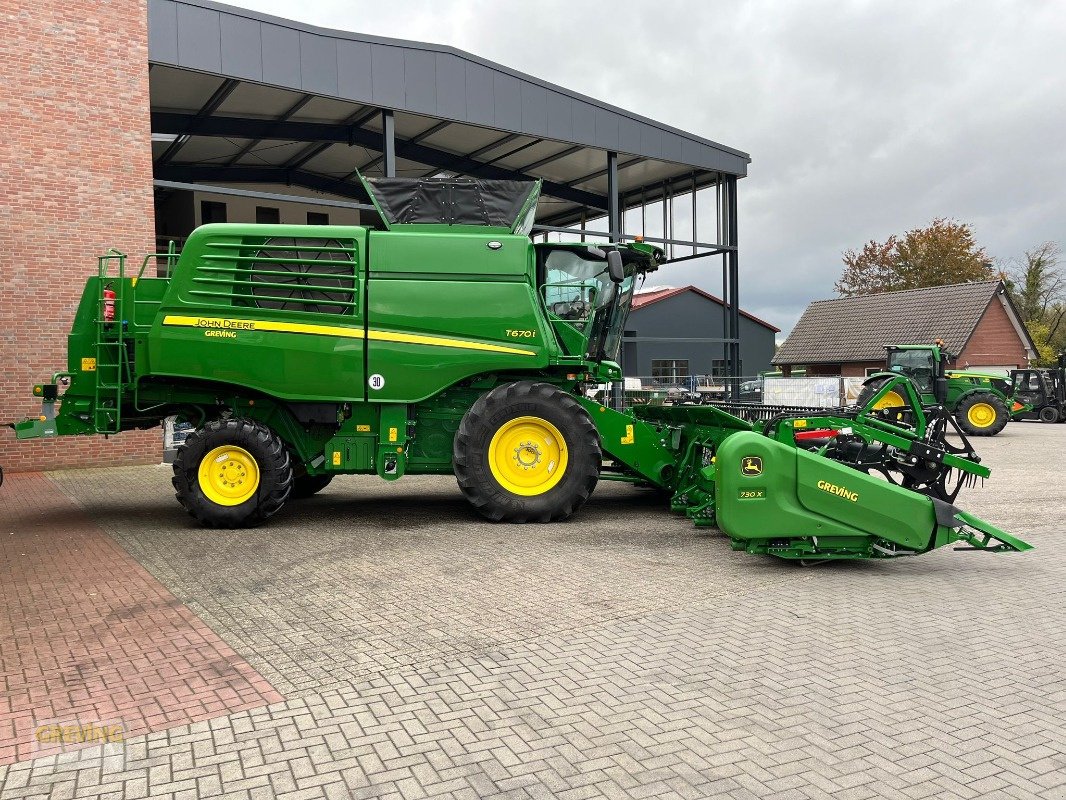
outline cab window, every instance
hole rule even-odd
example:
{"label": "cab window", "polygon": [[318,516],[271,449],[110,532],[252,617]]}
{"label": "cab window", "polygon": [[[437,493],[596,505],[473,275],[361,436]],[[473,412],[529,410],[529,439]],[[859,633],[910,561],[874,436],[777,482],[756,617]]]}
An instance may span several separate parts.
{"label": "cab window", "polygon": [[896,372],[912,379],[922,392],[932,392],[935,373],[935,364],[932,351],[923,349],[915,350],[894,350],[889,353],[889,371]]}

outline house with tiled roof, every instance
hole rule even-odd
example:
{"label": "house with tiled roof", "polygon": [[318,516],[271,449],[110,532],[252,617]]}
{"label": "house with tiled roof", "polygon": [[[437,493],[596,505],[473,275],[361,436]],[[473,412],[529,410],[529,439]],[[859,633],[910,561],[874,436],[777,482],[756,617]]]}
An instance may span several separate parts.
{"label": "house with tiled roof", "polygon": [[947,351],[957,356],[951,367],[1004,373],[1010,369],[1024,367],[1036,356],[1036,349],[1002,281],[992,280],[811,302],[772,360],[786,375],[797,367],[805,367],[807,376],[863,376],[885,368],[885,345],[929,344],[942,340]]}
{"label": "house with tiled roof", "polygon": [[[642,289],[634,296],[625,331],[622,365],[626,376],[652,377],[665,383],[682,383],[687,376],[726,374],[723,345],[719,340],[724,336],[724,304],[721,298],[694,286],[674,287],[654,286]],[[770,369],[778,327],[747,312],[740,310],[740,373],[746,376]]]}

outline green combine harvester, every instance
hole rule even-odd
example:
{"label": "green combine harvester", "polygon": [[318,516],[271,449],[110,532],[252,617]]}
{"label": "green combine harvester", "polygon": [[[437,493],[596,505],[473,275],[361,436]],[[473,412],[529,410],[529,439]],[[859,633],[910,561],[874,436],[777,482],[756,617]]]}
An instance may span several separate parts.
{"label": "green combine harvester", "polygon": [[137,275],[127,275],[124,255],[111,251],[87,283],[70,335],[67,369],[32,390],[44,402],[41,417],[13,424],[18,438],[108,434],[156,426],[172,415],[194,426],[176,458],[173,481],[178,501],[205,526],[232,528],[261,524],[292,500],[314,495],[339,474],[374,474],[391,481],[409,474],[453,474],[472,507],[489,520],[519,523],[565,520],[578,511],[603,479],[664,489],[674,510],[725,533],[736,550],[806,561],[911,556],[953,543],[992,552],[1028,550],[1030,546],[953,506],[961,487],[990,475],[943,407],[927,405],[904,375],[883,381],[864,407],[850,407],[751,424],[712,406],[648,406],[620,412],[586,397],[586,387],[621,379],[618,355],[635,284],[664,261],[663,251],[648,244],[533,243],[529,237],[540,184],[470,179],[363,179],[386,227],[207,224],[192,233],[167,277],[145,277],[148,256]]}

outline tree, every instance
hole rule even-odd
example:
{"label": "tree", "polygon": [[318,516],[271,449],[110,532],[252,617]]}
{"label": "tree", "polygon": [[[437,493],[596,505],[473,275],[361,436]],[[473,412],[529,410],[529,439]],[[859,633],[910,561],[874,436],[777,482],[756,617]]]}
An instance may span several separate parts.
{"label": "tree", "polygon": [[1025,263],[1014,270],[1009,276],[1013,299],[1025,322],[1043,318],[1054,305],[1062,301],[1064,294],[1064,277],[1058,269],[1060,252],[1058,244],[1054,242],[1046,242],[1038,247],[1025,252]]}
{"label": "tree", "polygon": [[902,237],[892,236],[882,243],[871,240],[858,252],[849,249],[843,256],[845,268],[835,287],[841,296],[865,295],[895,290],[920,288],[991,279],[995,276],[987,252],[976,244],[971,226],[944,218],[936,218],[926,227],[908,231]]}
{"label": "tree", "polygon": [[1013,300],[1038,350],[1038,357],[1035,362],[1039,366],[1049,366],[1053,363],[1055,354],[1066,347],[1066,281],[1060,269],[1060,248],[1056,242],[1047,242],[1025,253],[1025,261],[1005,274],[1007,286]]}
{"label": "tree", "polygon": [[1052,344],[1053,333],[1047,323],[1040,320],[1032,320],[1025,323],[1026,328],[1037,349],[1037,355],[1032,361],[1032,365],[1036,367],[1049,367],[1055,365],[1057,349]]}

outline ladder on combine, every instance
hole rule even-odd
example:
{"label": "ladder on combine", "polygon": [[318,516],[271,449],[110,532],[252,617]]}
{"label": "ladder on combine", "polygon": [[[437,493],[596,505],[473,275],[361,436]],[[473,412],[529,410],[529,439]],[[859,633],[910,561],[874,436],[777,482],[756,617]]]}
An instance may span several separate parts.
{"label": "ladder on combine", "polygon": [[[106,434],[118,433],[121,429],[122,398],[130,376],[124,309],[126,283],[125,278],[125,263],[127,255],[111,248],[105,255],[98,257],[98,273],[101,288],[96,317],[95,356],[96,381],[94,391],[93,421],[96,432]],[[117,277],[110,275],[111,262],[117,262]],[[109,291],[114,292],[114,298],[108,296]]]}

